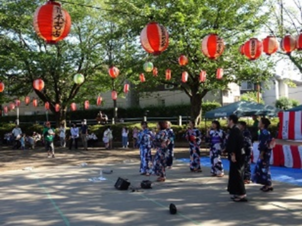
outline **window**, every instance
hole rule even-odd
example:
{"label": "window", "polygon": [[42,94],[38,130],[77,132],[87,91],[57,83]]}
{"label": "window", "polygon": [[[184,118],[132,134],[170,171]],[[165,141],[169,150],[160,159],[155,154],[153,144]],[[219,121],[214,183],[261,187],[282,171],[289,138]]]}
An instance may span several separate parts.
{"label": "window", "polygon": [[253,90],[254,88],[254,87],[253,83],[248,81],[245,81],[241,83],[241,90]]}

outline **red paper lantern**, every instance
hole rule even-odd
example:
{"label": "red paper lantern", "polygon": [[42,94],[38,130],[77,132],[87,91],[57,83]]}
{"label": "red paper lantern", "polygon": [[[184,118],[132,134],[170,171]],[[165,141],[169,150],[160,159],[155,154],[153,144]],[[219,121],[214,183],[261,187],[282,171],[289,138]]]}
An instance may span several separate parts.
{"label": "red paper lantern", "polygon": [[128,93],[129,92],[129,88],[130,88],[129,84],[124,84],[124,93]]}
{"label": "red paper lantern", "polygon": [[140,81],[143,82],[147,81],[145,79],[145,77],[143,73],[142,72],[139,77],[140,77]]}
{"label": "red paper lantern", "polygon": [[168,68],[165,72],[166,81],[167,80],[171,80],[171,70],[169,69]]}
{"label": "red paper lantern", "polygon": [[178,62],[180,66],[184,66],[188,64],[188,59],[185,55],[181,55],[178,59]]}
{"label": "red paper lantern", "polygon": [[119,73],[119,69],[116,67],[113,67],[109,68],[108,72],[110,76],[110,77],[114,79],[118,77]]}
{"label": "red paper lantern", "polygon": [[297,48],[298,50],[302,50],[302,33],[300,33],[297,37]]}
{"label": "red paper lantern", "polygon": [[103,100],[101,96],[98,96],[97,99],[97,106],[101,105],[102,101]]}
{"label": "red paper lantern", "polygon": [[112,99],[115,100],[117,99],[117,93],[114,89],[111,94]]}
{"label": "red paper lantern", "polygon": [[15,99],[15,105],[16,107],[20,107],[21,101],[17,99],[16,101]]}
{"label": "red paper lantern", "polygon": [[185,70],[183,73],[182,71],[182,82],[185,83],[187,82],[188,78],[188,74]]}
{"label": "red paper lantern", "polygon": [[84,106],[85,110],[88,110],[90,105],[88,100],[87,99],[84,103]]}
{"label": "red paper lantern", "polygon": [[169,36],[167,31],[165,27],[155,22],[149,22],[141,32],[140,37],[141,44],[144,49],[149,53],[153,54],[154,55],[158,55],[162,53],[162,52],[166,50],[169,44]]}
{"label": "red paper lantern", "polygon": [[157,77],[158,75],[158,70],[155,66],[152,71],[154,77]]}
{"label": "red paper lantern", "polygon": [[276,52],[277,52],[278,48],[279,48],[279,44],[277,38],[274,36],[268,36],[262,41],[263,45],[263,52],[264,52],[268,55],[270,55]]}
{"label": "red paper lantern", "polygon": [[36,107],[38,106],[38,101],[39,100],[35,99],[33,101],[33,106]]}
{"label": "red paper lantern", "polygon": [[223,53],[224,49],[224,40],[221,38],[216,34],[209,34],[202,40],[202,44],[201,48],[204,55],[211,59],[216,59]]}
{"label": "red paper lantern", "polygon": [[45,106],[44,104],[45,110],[49,110],[50,109],[50,105],[49,102],[45,102]]}
{"label": "red paper lantern", "polygon": [[206,81],[206,71],[201,71],[200,74],[199,81],[203,83],[204,82]]}
{"label": "red paper lantern", "polygon": [[5,86],[3,82],[0,82],[0,92],[3,92],[5,88]]}
{"label": "red paper lantern", "polygon": [[3,110],[6,115],[8,112],[8,107],[6,106],[4,106]]}
{"label": "red paper lantern", "polygon": [[25,98],[25,103],[27,106],[30,102],[30,98],[31,97],[27,96]]}
{"label": "red paper lantern", "polygon": [[14,103],[10,103],[9,106],[10,110],[14,110],[15,108],[15,104]]}
{"label": "red paper lantern", "polygon": [[71,24],[71,20],[70,16],[67,11],[61,8],[61,5],[55,1],[49,0],[46,4],[36,9],[33,22],[36,33],[49,44],[54,44],[68,36],[70,30]]}
{"label": "red paper lantern", "polygon": [[41,79],[38,79],[34,80],[33,84],[33,88],[39,91],[43,90],[43,89],[45,85],[43,80]]}
{"label": "red paper lantern", "polygon": [[244,55],[244,47],[243,49],[244,45],[243,43],[239,48],[239,51],[241,55]]}
{"label": "red paper lantern", "polygon": [[216,78],[217,80],[221,80],[223,76],[223,69],[222,68],[218,68],[216,72]]}
{"label": "red paper lantern", "polygon": [[58,112],[60,111],[60,105],[59,104],[55,104],[55,111]]}
{"label": "red paper lantern", "polygon": [[256,38],[251,38],[251,39],[247,41],[244,45],[243,50],[244,54],[247,58],[251,60],[255,60],[259,58],[261,55],[263,50],[263,46],[261,41],[260,41]]}
{"label": "red paper lantern", "polygon": [[72,111],[76,111],[77,108],[76,103],[71,103],[70,107]]}
{"label": "red paper lantern", "polygon": [[289,54],[296,49],[297,45],[297,41],[294,37],[290,35],[286,35],[281,41],[281,45],[280,45],[282,50],[288,54]]}

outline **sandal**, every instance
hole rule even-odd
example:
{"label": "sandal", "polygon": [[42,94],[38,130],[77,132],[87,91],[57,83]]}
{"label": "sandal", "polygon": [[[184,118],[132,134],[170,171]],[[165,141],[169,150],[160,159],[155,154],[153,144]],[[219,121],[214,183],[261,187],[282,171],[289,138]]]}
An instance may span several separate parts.
{"label": "sandal", "polygon": [[165,182],[165,178],[163,177],[159,177],[159,179],[158,177],[156,181],[159,182]]}
{"label": "sandal", "polygon": [[247,202],[248,201],[246,197],[235,197],[231,199],[235,202]]}
{"label": "sandal", "polygon": [[267,192],[275,190],[272,188],[274,187],[266,187],[262,189],[263,192]]}

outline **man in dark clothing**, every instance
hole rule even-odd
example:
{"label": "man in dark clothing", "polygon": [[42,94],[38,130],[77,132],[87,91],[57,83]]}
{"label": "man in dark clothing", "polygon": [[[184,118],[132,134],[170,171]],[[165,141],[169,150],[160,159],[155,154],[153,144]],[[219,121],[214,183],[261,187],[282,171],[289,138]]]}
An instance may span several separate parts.
{"label": "man in dark clothing", "polygon": [[230,129],[228,140],[226,146],[226,151],[228,154],[230,162],[229,178],[228,185],[228,191],[231,195],[232,201],[238,202],[247,201],[246,196],[246,192],[243,178],[244,162],[244,139],[242,133],[236,125],[238,122],[238,117],[235,115],[230,115],[228,119],[228,126]]}

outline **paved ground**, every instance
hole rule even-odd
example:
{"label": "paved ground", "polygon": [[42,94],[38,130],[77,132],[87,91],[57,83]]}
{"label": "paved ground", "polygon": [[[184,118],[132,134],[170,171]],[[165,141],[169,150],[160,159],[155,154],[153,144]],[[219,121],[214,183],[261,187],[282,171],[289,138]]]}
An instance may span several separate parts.
{"label": "paved ground", "polygon": [[[0,177],[0,187],[1,191],[0,202],[0,226],[44,226],[66,226],[70,225],[83,226],[121,225],[130,226],[143,225],[147,226],[166,225],[188,226],[193,225],[217,225],[221,226],[250,225],[302,225],[302,188],[284,184],[276,183],[274,193],[260,193],[258,185],[251,185],[247,187],[249,198],[249,203],[232,203],[226,191],[227,178],[214,178],[209,176],[209,169],[205,168],[203,174],[193,174],[189,172],[186,164],[176,162],[175,167],[168,172],[168,180],[163,183],[154,183],[154,188],[149,190],[140,190],[136,192],[126,191],[119,191],[114,188],[114,184],[119,176],[128,178],[132,185],[136,188],[145,177],[138,175],[138,162],[134,158],[123,163],[103,164],[91,163],[86,167],[64,164],[59,165],[51,164],[28,171],[19,169],[1,172]],[[101,168],[113,168],[113,174],[105,175],[106,181],[94,183],[87,180],[98,175]],[[178,208],[180,214],[170,216],[168,209],[169,203],[174,203]],[[49,162],[59,160],[50,158]],[[149,179],[154,180],[155,176]]]}

